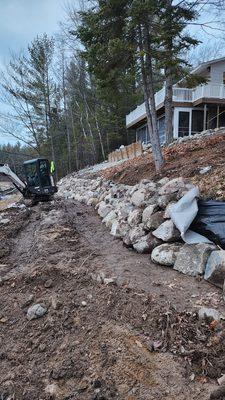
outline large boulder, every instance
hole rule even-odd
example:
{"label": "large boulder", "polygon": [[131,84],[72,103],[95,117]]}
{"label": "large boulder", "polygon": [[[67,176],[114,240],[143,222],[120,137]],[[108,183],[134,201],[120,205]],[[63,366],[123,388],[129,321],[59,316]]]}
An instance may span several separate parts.
{"label": "large boulder", "polygon": [[204,279],[208,281],[218,287],[223,288],[223,286],[225,278],[225,250],[216,250],[211,253],[207,261],[205,270]]}
{"label": "large boulder", "polygon": [[153,230],[158,228],[164,221],[164,212],[162,211],[158,211],[151,215],[148,220],[144,223],[144,228],[145,226],[146,230]]}
{"label": "large boulder", "polygon": [[155,237],[164,241],[165,242],[171,242],[176,240],[180,238],[180,233],[176,228],[172,221],[173,220],[168,220],[164,222],[163,222],[156,230],[152,232]]}
{"label": "large boulder", "polygon": [[141,237],[137,242],[133,244],[133,248],[139,253],[151,253],[151,252],[154,248],[160,244],[160,240],[156,238],[150,233],[146,235]]}
{"label": "large boulder", "polygon": [[177,255],[182,245],[183,244],[176,243],[172,243],[174,244],[163,244],[154,248],[151,254],[151,260],[156,263],[162,265],[169,266],[173,266],[176,260]]}
{"label": "large boulder", "polygon": [[175,178],[171,180],[164,185],[159,189],[159,194],[162,195],[172,194],[178,192],[180,189],[185,188],[185,183],[183,178],[181,177],[177,178]]}
{"label": "large boulder", "polygon": [[132,211],[129,215],[127,220],[128,224],[132,227],[134,227],[140,224],[142,219],[142,211],[139,209],[135,209],[137,210]]}
{"label": "large boulder", "polygon": [[174,267],[174,269],[178,271],[188,275],[195,276],[201,275],[204,273],[207,259],[210,253],[216,247],[209,244],[202,244],[184,244],[178,253]]}

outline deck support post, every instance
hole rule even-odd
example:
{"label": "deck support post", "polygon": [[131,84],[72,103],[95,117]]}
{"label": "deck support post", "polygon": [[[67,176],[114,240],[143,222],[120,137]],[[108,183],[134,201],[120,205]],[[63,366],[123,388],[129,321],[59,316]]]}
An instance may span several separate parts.
{"label": "deck support post", "polygon": [[217,111],[216,126],[217,130],[219,127],[219,119],[220,107],[221,106],[217,105]]}
{"label": "deck support post", "polygon": [[207,106],[208,105],[204,104],[204,110],[203,125],[203,131],[205,131],[207,127],[207,119],[206,121],[207,113]]}

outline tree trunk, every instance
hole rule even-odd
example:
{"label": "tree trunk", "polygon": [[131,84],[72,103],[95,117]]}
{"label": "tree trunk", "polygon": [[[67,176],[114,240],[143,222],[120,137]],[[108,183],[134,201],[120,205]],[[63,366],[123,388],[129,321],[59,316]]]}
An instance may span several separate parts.
{"label": "tree trunk", "polygon": [[172,104],[173,92],[173,86],[171,70],[168,66],[165,73],[166,77],[165,96],[165,136],[166,144],[172,143],[173,139],[173,108]]}
{"label": "tree trunk", "polygon": [[101,147],[101,149],[103,160],[105,160],[106,156],[105,157],[105,152],[103,143],[101,131],[100,129],[96,115],[95,114],[95,118],[96,126],[98,134]]}
{"label": "tree trunk", "polygon": [[[147,30],[145,30],[145,44],[147,48],[144,52],[143,38],[142,34],[141,27],[139,27],[139,38],[140,54],[141,68],[142,78],[144,90],[145,103],[147,119],[147,124],[149,132],[152,148],[152,152],[155,164],[156,171],[159,171],[162,166],[164,162],[162,154],[157,125],[157,116],[156,112],[154,92],[153,85],[152,62],[150,52],[150,46],[149,39],[147,34]],[[146,54],[146,66],[143,53],[144,54]]]}

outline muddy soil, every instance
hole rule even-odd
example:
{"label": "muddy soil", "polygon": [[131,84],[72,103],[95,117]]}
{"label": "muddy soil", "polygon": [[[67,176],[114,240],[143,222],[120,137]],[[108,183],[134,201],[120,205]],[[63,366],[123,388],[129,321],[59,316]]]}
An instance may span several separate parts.
{"label": "muddy soil", "polygon": [[[225,373],[224,324],[198,321],[196,310],[203,305],[215,307],[225,314],[221,292],[207,283],[181,275],[168,268],[157,266],[151,263],[148,255],[139,255],[127,249],[117,240],[113,240],[92,208],[71,201],[57,200],[51,203],[30,208],[4,211],[5,216],[12,221],[1,228],[1,242],[8,246],[7,252],[0,254],[0,367],[0,399],[7,400],[60,399],[103,400],[114,399],[135,400],[210,399],[210,393],[217,387],[216,379]],[[38,303],[45,305],[48,311],[42,318],[29,321],[26,315],[28,307]],[[110,285],[104,278],[115,277]]]}

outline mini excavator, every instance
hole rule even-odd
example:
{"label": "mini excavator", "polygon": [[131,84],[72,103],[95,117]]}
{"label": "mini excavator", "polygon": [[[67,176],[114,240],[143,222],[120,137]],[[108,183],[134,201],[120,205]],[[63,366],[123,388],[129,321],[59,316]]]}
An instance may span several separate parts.
{"label": "mini excavator", "polygon": [[0,164],[0,175],[6,176],[22,194],[25,199],[31,199],[33,204],[40,202],[51,201],[53,194],[57,192],[57,188],[55,184],[54,178],[54,174],[55,170],[53,161],[50,163],[47,159],[43,158],[38,158],[33,160],[25,161],[23,165],[25,180],[23,181],[13,172],[7,164]]}

